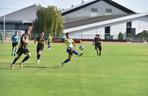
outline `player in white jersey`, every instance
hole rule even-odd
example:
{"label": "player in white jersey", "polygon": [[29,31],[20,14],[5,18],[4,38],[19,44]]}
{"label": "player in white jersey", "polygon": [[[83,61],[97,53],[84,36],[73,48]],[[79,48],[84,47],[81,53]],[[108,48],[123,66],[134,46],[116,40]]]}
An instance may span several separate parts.
{"label": "player in white jersey", "polygon": [[66,37],[65,41],[67,48],[67,50],[66,50],[68,54],[68,59],[67,59],[63,62],[61,63],[63,68],[64,64],[69,62],[70,60],[71,62],[71,58],[73,54],[80,56],[84,55],[82,54],[84,53],[79,54],[76,50],[76,45],[74,41],[72,40],[74,39],[69,38],[69,33],[66,33]]}

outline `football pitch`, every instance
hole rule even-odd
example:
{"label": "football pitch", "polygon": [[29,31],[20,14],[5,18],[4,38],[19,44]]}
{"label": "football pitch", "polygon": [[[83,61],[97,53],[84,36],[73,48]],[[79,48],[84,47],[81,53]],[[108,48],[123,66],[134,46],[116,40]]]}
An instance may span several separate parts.
{"label": "football pitch", "polygon": [[32,55],[30,59],[24,64],[24,68],[22,69],[19,68],[19,63],[23,59],[24,55],[19,59],[13,71],[9,67],[14,58],[11,54],[11,43],[0,43],[0,96],[148,96],[148,44],[137,44],[115,43],[103,43],[103,51],[101,57],[97,57],[94,49],[91,43],[85,43],[85,49],[83,50],[84,54],[82,57],[73,56],[71,63],[65,64],[63,68],[60,67],[62,62],[67,58],[66,47],[64,44],[52,44],[52,49],[53,50],[49,51],[46,46],[41,56],[41,60],[40,64],[36,64],[36,51],[35,44],[33,44],[29,47]]}

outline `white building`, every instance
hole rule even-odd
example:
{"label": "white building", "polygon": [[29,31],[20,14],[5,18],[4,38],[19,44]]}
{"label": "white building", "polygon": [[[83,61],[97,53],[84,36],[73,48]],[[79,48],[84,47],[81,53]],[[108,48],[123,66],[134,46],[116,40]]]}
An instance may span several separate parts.
{"label": "white building", "polygon": [[[62,11],[62,14],[65,22],[63,35],[65,36],[65,33],[70,33],[71,37],[75,38],[76,39],[93,39],[96,34],[100,34],[102,39],[109,40],[116,40],[118,39],[118,35],[121,31],[124,35],[124,39],[126,39],[128,33],[134,35],[143,31],[144,30],[148,30],[148,12],[144,13],[137,13],[115,2],[111,0],[92,0],[88,2],[84,2],[81,4]],[[31,26],[36,17],[36,13],[38,8],[36,4],[31,6],[27,7],[5,15],[0,17],[0,31],[2,31],[6,28],[7,32],[10,30],[22,30],[28,26]],[[4,25],[5,22],[5,27]]]}
{"label": "white building", "polygon": [[70,33],[71,37],[75,38],[76,39],[93,39],[96,34],[100,34],[101,36],[101,38],[108,40],[116,40],[118,39],[118,35],[121,31],[124,35],[124,39],[126,39],[127,34],[131,34],[134,35],[143,31],[144,30],[148,30],[148,13],[139,13],[141,14],[136,13],[129,9],[124,7],[125,6],[120,5],[115,2],[111,0],[92,0],[94,1],[87,2],[63,11],[64,21],[65,19],[65,25],[64,34],[66,33]]}

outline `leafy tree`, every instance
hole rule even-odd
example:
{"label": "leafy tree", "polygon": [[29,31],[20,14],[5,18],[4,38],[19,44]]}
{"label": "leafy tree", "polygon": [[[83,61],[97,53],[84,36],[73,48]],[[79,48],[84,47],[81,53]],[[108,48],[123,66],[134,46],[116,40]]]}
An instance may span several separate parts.
{"label": "leafy tree", "polygon": [[39,5],[38,8],[36,15],[37,13],[37,17],[33,23],[33,33],[37,33],[37,34],[41,32],[44,32],[49,35],[50,34],[51,36],[58,37],[62,35],[64,23],[63,18],[61,14],[61,11],[56,8],[58,7],[53,6],[49,6],[46,8]]}
{"label": "leafy tree", "polygon": [[137,33],[137,37],[142,38],[148,37],[148,31],[146,30],[142,30],[144,31],[138,34]]}

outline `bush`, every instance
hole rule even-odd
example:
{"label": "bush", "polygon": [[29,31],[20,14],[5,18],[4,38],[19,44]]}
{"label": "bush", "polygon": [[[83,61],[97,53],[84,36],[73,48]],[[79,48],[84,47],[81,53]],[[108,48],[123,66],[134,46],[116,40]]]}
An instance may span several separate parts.
{"label": "bush", "polygon": [[118,35],[118,40],[123,40],[123,33],[121,31]]}

